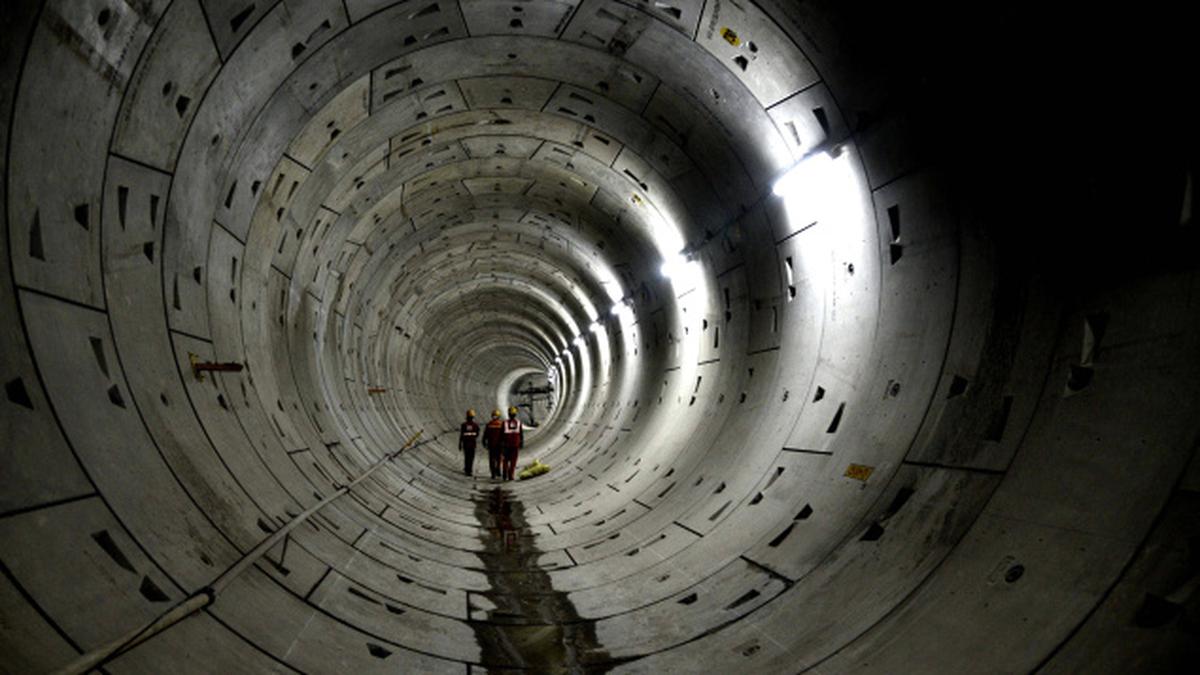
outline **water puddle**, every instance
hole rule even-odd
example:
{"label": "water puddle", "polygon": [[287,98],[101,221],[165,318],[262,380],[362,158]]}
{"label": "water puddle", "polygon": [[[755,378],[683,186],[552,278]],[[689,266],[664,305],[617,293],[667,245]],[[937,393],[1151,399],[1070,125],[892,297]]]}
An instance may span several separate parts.
{"label": "water puddle", "polygon": [[[581,619],[565,593],[552,590],[548,572],[538,567],[537,562],[542,553],[534,545],[521,502],[501,487],[474,496],[475,513],[483,529],[481,558],[492,589],[485,593],[471,593],[472,626],[480,643],[485,667],[497,669],[523,668],[543,672],[604,673],[617,664],[597,642],[594,621]],[[495,609],[482,610],[489,602]]]}

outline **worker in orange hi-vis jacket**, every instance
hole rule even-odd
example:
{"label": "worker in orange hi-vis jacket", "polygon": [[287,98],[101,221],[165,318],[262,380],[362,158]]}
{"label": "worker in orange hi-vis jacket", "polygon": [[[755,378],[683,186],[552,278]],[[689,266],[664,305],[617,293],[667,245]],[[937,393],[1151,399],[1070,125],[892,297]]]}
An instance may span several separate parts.
{"label": "worker in orange hi-vis jacket", "polygon": [[474,420],[475,414],[475,410],[466,410],[466,420],[460,427],[459,448],[464,454],[464,475],[471,476],[473,472],[474,458],[476,447],[476,442],[480,432],[480,427]]}
{"label": "worker in orange hi-vis jacket", "polygon": [[485,426],[483,437],[483,445],[488,450],[489,464],[492,479],[500,478],[502,474],[503,428],[504,422],[501,418],[501,413],[499,409],[494,409],[491,415],[491,419]]}
{"label": "worker in orange hi-vis jacket", "polygon": [[503,422],[503,480],[513,480],[519,451],[523,446],[523,423],[517,418],[518,411],[516,407],[509,407],[509,418]]}

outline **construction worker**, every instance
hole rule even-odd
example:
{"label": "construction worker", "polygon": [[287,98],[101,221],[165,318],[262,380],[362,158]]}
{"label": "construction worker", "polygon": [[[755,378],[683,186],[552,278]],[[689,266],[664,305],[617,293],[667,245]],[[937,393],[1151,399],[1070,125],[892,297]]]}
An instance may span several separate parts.
{"label": "construction worker", "polygon": [[472,475],[476,445],[476,441],[480,431],[479,425],[474,421],[475,411],[472,409],[466,411],[466,420],[460,427],[459,448],[464,454],[464,474],[468,476]]}
{"label": "construction worker", "polygon": [[503,443],[503,427],[504,423],[499,408],[492,411],[491,419],[484,428],[483,445],[488,450],[489,464],[492,480],[501,477],[501,462]]}
{"label": "construction worker", "polygon": [[509,417],[503,424],[503,474],[504,480],[513,480],[519,451],[523,446],[523,423],[517,418],[518,410],[515,406],[508,409]]}

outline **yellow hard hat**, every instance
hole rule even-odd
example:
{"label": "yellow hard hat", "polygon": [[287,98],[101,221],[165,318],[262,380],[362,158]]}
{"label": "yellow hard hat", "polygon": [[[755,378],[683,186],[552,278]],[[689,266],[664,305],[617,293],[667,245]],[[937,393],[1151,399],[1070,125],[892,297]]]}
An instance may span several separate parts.
{"label": "yellow hard hat", "polygon": [[499,418],[501,415],[501,411],[498,409],[494,409],[492,412],[492,417],[495,418]]}
{"label": "yellow hard hat", "polygon": [[518,410],[515,406],[508,409],[508,413],[510,416],[514,416],[518,414]]}
{"label": "yellow hard hat", "polygon": [[475,417],[476,414],[474,409],[468,409],[466,412],[466,416],[469,417]]}

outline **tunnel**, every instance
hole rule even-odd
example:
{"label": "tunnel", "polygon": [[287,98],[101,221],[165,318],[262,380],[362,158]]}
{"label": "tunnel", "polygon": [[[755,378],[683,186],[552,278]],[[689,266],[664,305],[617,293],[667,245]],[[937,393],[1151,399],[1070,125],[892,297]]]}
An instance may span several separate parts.
{"label": "tunnel", "polygon": [[[843,0],[17,0],[0,8],[3,252],[0,256],[0,468],[0,670],[7,672],[507,672],[636,673],[1183,672],[1195,666],[1200,575],[1200,245],[1193,213],[1197,118],[1186,16],[1149,10]],[[540,461],[550,471],[524,480],[494,480],[482,448],[465,476],[459,434],[468,408],[481,424],[512,409],[525,428],[518,469]]]}

